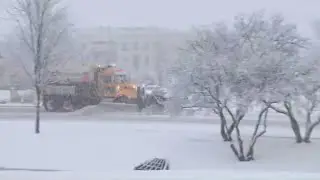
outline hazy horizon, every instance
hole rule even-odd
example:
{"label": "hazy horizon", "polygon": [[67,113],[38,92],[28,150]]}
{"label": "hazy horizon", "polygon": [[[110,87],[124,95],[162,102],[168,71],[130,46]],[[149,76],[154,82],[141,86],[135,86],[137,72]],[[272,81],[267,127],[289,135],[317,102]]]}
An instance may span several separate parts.
{"label": "hazy horizon", "polygon": [[[296,23],[300,31],[306,35],[310,36],[312,32],[311,23],[320,18],[318,11],[320,1],[312,0],[305,1],[299,0],[284,0],[280,1],[272,0],[244,0],[240,1],[232,0],[226,0],[222,1],[214,0],[169,0],[110,0],[64,0],[67,4],[69,8],[70,20],[77,27],[82,28],[86,28],[104,26],[154,26],[175,29],[189,29],[190,27],[220,21],[231,22],[234,16],[241,12],[249,13],[258,10],[265,9],[267,13],[282,13],[288,21]],[[9,33],[12,27],[11,23],[0,19],[0,34],[4,34]],[[1,0],[0,5],[0,17],[5,17],[5,11],[10,5],[10,0]]]}

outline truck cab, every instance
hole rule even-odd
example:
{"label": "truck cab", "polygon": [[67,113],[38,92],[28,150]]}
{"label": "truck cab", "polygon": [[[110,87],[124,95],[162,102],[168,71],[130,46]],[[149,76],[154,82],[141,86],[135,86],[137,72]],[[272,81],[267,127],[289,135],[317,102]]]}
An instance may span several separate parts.
{"label": "truck cab", "polygon": [[137,88],[136,84],[135,84],[130,81],[130,77],[128,75],[123,69],[117,68],[117,67],[113,65],[108,65],[110,66],[100,68],[98,76],[100,89],[100,93],[103,97],[105,99],[112,100],[110,101],[117,102],[128,103],[135,102],[137,98]]}

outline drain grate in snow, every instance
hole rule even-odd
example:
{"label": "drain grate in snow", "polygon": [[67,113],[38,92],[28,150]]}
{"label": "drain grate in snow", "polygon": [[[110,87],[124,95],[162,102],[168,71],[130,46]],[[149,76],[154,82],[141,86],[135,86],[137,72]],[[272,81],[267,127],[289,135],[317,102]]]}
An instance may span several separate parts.
{"label": "drain grate in snow", "polygon": [[167,160],[160,158],[153,158],[155,159],[148,160],[141,164],[135,167],[134,170],[169,170],[169,164]]}

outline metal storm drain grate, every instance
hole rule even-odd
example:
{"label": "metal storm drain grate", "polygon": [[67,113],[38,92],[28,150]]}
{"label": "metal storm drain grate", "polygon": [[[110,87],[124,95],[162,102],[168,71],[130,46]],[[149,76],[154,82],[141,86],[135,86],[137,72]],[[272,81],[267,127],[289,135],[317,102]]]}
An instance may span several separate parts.
{"label": "metal storm drain grate", "polygon": [[169,170],[170,168],[169,169],[169,164],[167,160],[159,158],[153,158],[155,159],[148,160],[141,164],[135,167],[134,166],[134,170]]}

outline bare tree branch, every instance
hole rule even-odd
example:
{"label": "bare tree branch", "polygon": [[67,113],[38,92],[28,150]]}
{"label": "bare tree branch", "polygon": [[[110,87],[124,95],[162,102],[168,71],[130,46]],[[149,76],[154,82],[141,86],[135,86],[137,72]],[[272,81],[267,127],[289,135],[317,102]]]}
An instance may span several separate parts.
{"label": "bare tree branch", "polygon": [[[37,94],[36,133],[40,132],[39,126],[40,116],[40,100],[41,93],[45,85],[48,83],[50,66],[55,65],[54,62],[58,61],[57,57],[54,56],[54,53],[59,53],[58,47],[62,45],[64,38],[67,38],[66,34],[69,27],[67,21],[66,9],[60,6],[62,1],[60,0],[14,0],[14,5],[8,12],[13,21],[16,25],[17,32],[18,34],[15,46],[20,48],[20,53],[24,52],[29,54],[29,57],[24,54],[20,54],[21,58],[18,59],[22,60],[22,55],[24,63],[21,63],[28,76],[32,77]],[[33,64],[33,70],[29,69],[26,63]]]}

